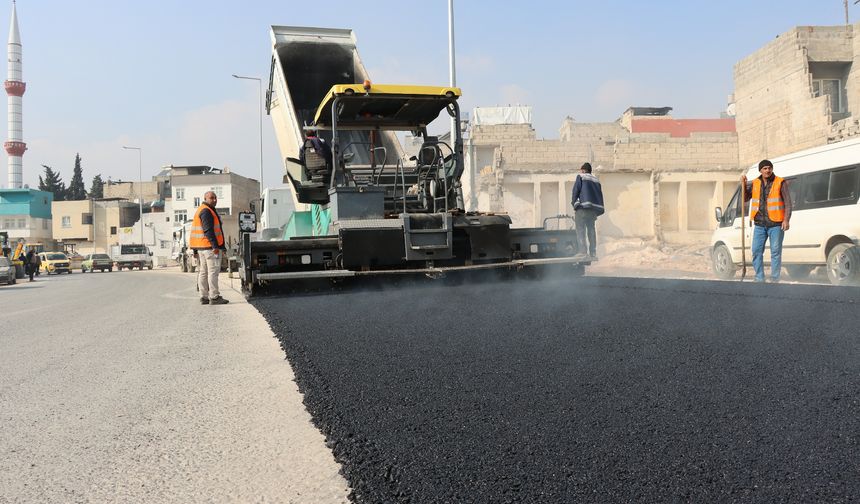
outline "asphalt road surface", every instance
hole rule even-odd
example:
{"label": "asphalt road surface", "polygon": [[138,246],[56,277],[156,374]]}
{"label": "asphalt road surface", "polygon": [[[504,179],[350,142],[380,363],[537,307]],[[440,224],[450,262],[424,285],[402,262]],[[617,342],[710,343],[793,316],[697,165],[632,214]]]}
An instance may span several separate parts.
{"label": "asphalt road surface", "polygon": [[353,501],[365,503],[398,502],[808,502],[856,500],[860,486],[860,289],[799,285],[761,285],[731,282],[642,280],[610,278],[559,279],[508,283],[404,285],[395,288],[254,299],[280,339],[314,422],[324,435],[351,487]]}
{"label": "asphalt road surface", "polygon": [[54,275],[0,289],[0,503],[133,502],[272,502],[297,504],[347,502],[348,487],[322,435],[311,423],[282,350],[260,314],[231,289],[225,274],[221,278],[222,292],[232,303],[221,306],[200,306],[193,276],[173,270]]}

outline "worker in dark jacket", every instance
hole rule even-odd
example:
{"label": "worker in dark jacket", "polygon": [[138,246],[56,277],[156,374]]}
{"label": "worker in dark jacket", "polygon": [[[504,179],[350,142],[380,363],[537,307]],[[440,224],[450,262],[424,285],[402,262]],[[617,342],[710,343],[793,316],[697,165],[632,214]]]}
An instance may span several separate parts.
{"label": "worker in dark jacket", "polygon": [[[595,224],[597,217],[604,213],[604,202],[601,184],[596,176],[592,174],[592,167],[587,161],[582,166],[575,182],[572,193],[572,205],[575,211],[575,220],[577,236],[580,247],[579,257],[593,261],[597,260],[596,250],[597,246]],[[586,237],[588,241],[588,253],[586,257]]]}
{"label": "worker in dark jacket", "polygon": [[208,304],[215,305],[228,303],[228,300],[221,297],[218,285],[218,277],[221,267],[221,254],[226,250],[221,220],[216,210],[217,196],[213,191],[209,191],[204,194],[204,201],[196,211],[192,223],[189,245],[199,256],[198,286],[201,296],[201,304]]}

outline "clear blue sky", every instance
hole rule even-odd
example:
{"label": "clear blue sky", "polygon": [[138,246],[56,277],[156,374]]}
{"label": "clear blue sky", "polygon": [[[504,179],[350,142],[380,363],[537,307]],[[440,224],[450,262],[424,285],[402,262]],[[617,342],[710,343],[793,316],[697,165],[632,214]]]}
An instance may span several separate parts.
{"label": "clear blue sky", "polygon": [[[137,179],[137,153],[120,149],[123,144],[143,147],[144,179],[166,164],[207,164],[257,178],[259,171],[257,83],[230,78],[232,73],[268,77],[270,57],[270,24],[348,28],[355,30],[361,55],[375,83],[448,84],[447,0],[414,3],[398,0],[301,2],[260,0],[245,2],[186,0],[90,0],[86,2],[19,0],[18,13],[24,53],[24,79],[29,84],[24,99],[24,137],[30,149],[24,156],[24,182],[36,187],[44,163],[60,171],[65,182],[70,180],[75,152],[81,153],[87,185],[94,174],[125,180]],[[582,122],[613,121],[629,106],[673,106],[675,117],[718,117],[732,91],[733,64],[795,25],[836,25],[845,22],[842,0],[659,0],[491,2],[460,0],[455,2],[458,85],[464,89],[463,108],[521,103],[534,106],[534,124],[539,137],[554,138],[563,119],[569,115]],[[274,140],[270,118],[264,117],[264,161],[266,186],[281,185],[281,155]],[[6,36],[12,4],[7,0],[0,25]],[[850,2],[852,20],[860,20],[860,7]]]}

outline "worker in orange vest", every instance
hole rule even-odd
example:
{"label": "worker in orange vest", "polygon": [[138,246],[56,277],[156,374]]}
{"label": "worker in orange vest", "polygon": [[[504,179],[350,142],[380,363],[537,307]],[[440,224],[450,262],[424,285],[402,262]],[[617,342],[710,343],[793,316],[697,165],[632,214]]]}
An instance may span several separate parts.
{"label": "worker in orange vest", "polygon": [[221,297],[218,285],[218,279],[221,267],[221,254],[225,251],[222,223],[216,209],[217,201],[217,196],[212,190],[204,193],[203,202],[194,214],[190,233],[189,246],[199,255],[198,285],[201,296],[200,303],[213,305],[227,304],[228,300]]}
{"label": "worker in orange vest", "polygon": [[780,279],[781,265],[781,253],[785,230],[789,230],[789,223],[791,215],[791,201],[788,186],[784,179],[773,174],[773,162],[765,159],[759,163],[760,176],[749,183],[746,176],[742,176],[742,182],[745,188],[744,202],[750,201],[750,219],[754,225],[751,249],[756,282],[765,282],[763,259],[764,249],[766,241],[770,240],[771,262],[771,282],[778,283]]}

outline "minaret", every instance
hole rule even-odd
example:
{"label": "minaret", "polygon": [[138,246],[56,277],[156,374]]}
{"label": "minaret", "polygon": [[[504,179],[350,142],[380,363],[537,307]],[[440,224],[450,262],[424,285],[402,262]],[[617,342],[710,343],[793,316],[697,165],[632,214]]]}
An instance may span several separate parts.
{"label": "minaret", "polygon": [[23,140],[22,115],[22,97],[26,89],[26,85],[22,80],[22,47],[17,18],[15,0],[13,0],[13,6],[7,52],[8,57],[7,78],[4,84],[8,97],[8,140],[3,144],[8,156],[8,188],[22,188],[23,182],[22,157],[27,148]]}

